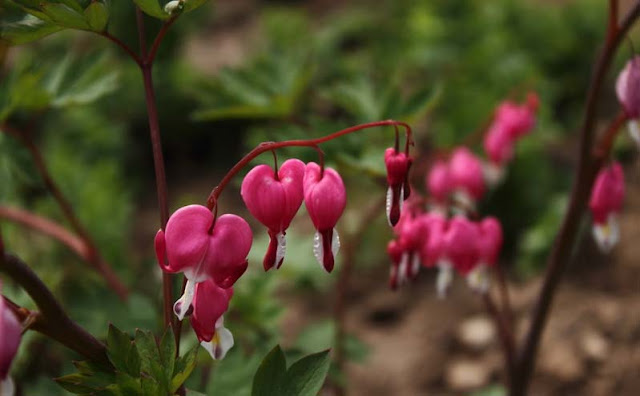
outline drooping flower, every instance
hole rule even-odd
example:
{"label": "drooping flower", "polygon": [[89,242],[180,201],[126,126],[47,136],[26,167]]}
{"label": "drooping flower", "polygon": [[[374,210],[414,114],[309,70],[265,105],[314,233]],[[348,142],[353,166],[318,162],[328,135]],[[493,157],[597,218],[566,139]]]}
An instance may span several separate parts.
{"label": "drooping flower", "polygon": [[591,194],[589,205],[593,218],[593,234],[595,239],[602,251],[607,252],[611,250],[619,240],[619,228],[617,220],[617,214],[621,211],[625,193],[625,189],[624,176],[622,167],[617,161],[600,170],[596,178]]}
{"label": "drooping flower", "polygon": [[388,221],[391,226],[395,226],[399,220],[404,200],[408,197],[409,188],[408,183],[408,174],[411,164],[411,158],[406,154],[393,148],[388,148],[385,152],[385,164],[387,171],[387,182],[389,186],[387,193],[386,209]]}
{"label": "drooping flower", "polygon": [[527,95],[527,99],[525,103],[520,105],[510,101],[506,101],[499,105],[496,110],[493,125],[497,125],[506,130],[513,140],[520,138],[529,133],[535,125],[535,114],[539,104],[538,96],[532,92]]}
{"label": "drooping flower", "polygon": [[222,325],[224,324],[223,314],[228,310],[229,302],[233,294],[233,288],[223,289],[210,279],[196,284],[193,300],[193,312],[190,318],[191,324],[201,344],[210,354],[212,358],[217,360],[224,358],[228,350],[233,347],[234,341],[232,333]]}
{"label": "drooping flower", "polygon": [[458,147],[452,154],[449,164],[449,172],[451,179],[454,192],[458,198],[466,205],[473,206],[473,203],[481,199],[485,191],[485,183],[483,175],[482,163],[470,150],[464,147]]}
{"label": "drooping flower", "polygon": [[467,281],[470,287],[477,292],[484,293],[488,291],[489,287],[489,277],[488,268],[496,265],[503,241],[503,236],[502,227],[499,221],[493,217],[486,217],[478,224],[479,230],[478,248],[479,260],[477,264],[467,275]]}
{"label": "drooping flower", "polygon": [[629,121],[628,125],[630,134],[636,144],[640,145],[640,126],[637,124],[640,117],[640,56],[635,56],[627,62],[624,68],[619,75],[616,84],[616,93],[619,101]]}
{"label": "drooping flower", "polygon": [[268,228],[270,240],[269,246],[263,261],[265,272],[274,267],[279,269],[284,259],[286,248],[286,241],[285,236],[286,230],[303,202],[303,179],[306,165],[301,161],[296,159],[289,159],[283,163],[276,175],[273,169],[267,165],[259,165],[255,167],[247,174],[242,183],[241,195],[247,207],[254,217]]}
{"label": "drooping flower", "polygon": [[390,274],[389,279],[389,285],[392,290],[396,290],[398,286],[404,283],[405,279],[404,275],[405,271],[400,266],[403,254],[403,250],[400,244],[397,240],[391,240],[387,246],[387,252],[391,260]]}
{"label": "drooping flower", "polygon": [[484,149],[489,159],[484,168],[484,176],[489,186],[494,186],[504,179],[506,165],[512,158],[514,154],[514,150],[515,142],[508,130],[500,124],[494,124],[488,131],[484,139]]}
{"label": "drooping flower", "polygon": [[464,217],[457,216],[449,221],[447,229],[444,235],[443,244],[443,258],[437,283],[438,295],[442,297],[445,295],[453,278],[453,269],[457,270],[461,275],[465,276],[471,271],[478,262],[479,257],[478,242],[479,231],[476,224]]}
{"label": "drooping flower", "polygon": [[304,200],[306,208],[317,231],[314,238],[314,254],[319,263],[329,272],[333,271],[335,258],[340,246],[339,237],[335,226],[342,214],[346,205],[346,191],[340,175],[334,170],[330,168],[321,169],[317,163],[309,162],[306,167],[303,182]]}
{"label": "drooping flower", "polygon": [[203,206],[197,205],[189,205],[179,209],[169,218],[165,231],[159,230],[155,239],[155,249],[159,265],[166,272],[174,273],[183,272],[188,281],[183,295],[174,305],[174,311],[181,321],[190,308],[193,297],[195,285],[208,279],[213,279],[218,286],[225,288],[231,287],[235,282],[245,271],[248,265],[247,258],[252,242],[252,232],[246,221],[240,217],[232,214],[221,215],[216,221],[210,210]]}
{"label": "drooping flower", "polygon": [[[21,339],[22,326],[18,319],[10,309],[6,305],[3,297],[0,295],[0,395],[7,395],[9,396],[14,394],[14,388],[12,380],[8,375],[12,362],[17,352]],[[1,284],[0,289],[1,292]]]}
{"label": "drooping flower", "polygon": [[444,237],[447,227],[447,219],[442,214],[435,212],[431,212],[424,215],[424,225],[427,231],[427,237],[425,238],[421,248],[420,254],[422,265],[428,268],[436,266],[443,257],[444,247]]}
{"label": "drooping flower", "polygon": [[437,206],[444,206],[446,203],[449,195],[452,191],[452,182],[449,171],[448,164],[442,160],[438,160],[433,164],[428,173],[426,182],[427,188],[431,196],[435,201]]}

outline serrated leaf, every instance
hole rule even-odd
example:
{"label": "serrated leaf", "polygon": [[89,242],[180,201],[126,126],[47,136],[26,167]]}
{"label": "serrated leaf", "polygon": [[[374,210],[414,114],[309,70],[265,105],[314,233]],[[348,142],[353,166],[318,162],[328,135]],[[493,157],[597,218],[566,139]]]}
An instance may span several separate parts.
{"label": "serrated leaf", "polygon": [[124,373],[128,372],[128,363],[129,352],[131,348],[131,341],[128,335],[115,327],[115,326],[110,323],[107,338],[107,354],[109,359],[116,369],[121,372]]}
{"label": "serrated leaf", "polygon": [[178,389],[189,377],[194,369],[196,365],[196,360],[199,348],[199,345],[195,345],[194,347],[176,361],[175,369],[171,383],[171,388],[170,386],[171,393],[175,393]]}
{"label": "serrated leaf", "polygon": [[51,34],[59,31],[63,29],[62,27],[50,22],[43,20],[32,15],[27,15],[22,19],[15,22],[3,23],[0,28],[0,37],[11,45],[18,45],[23,44],[37,40]]}
{"label": "serrated leaf", "polygon": [[116,382],[118,387],[120,391],[123,395],[131,396],[142,395],[142,389],[140,381],[124,373],[116,373]]}
{"label": "serrated leaf", "polygon": [[151,16],[160,19],[167,19],[171,16],[163,10],[160,6],[157,0],[133,0],[134,2],[142,11]]}
{"label": "serrated leaf", "polygon": [[282,391],[282,396],[316,396],[321,389],[327,375],[330,365],[329,350],[307,356],[294,363],[287,372]]}
{"label": "serrated leaf", "polygon": [[286,359],[279,345],[278,345],[269,352],[260,365],[253,379],[252,396],[278,396],[282,395],[281,388],[286,377]]}
{"label": "serrated leaf", "polygon": [[140,356],[136,347],[135,343],[131,343],[131,346],[127,358],[127,373],[133,377],[138,378],[140,377],[141,361]]}
{"label": "serrated leaf", "polygon": [[84,15],[64,4],[58,3],[43,3],[40,7],[47,16],[56,24],[63,27],[85,30],[89,30],[89,25],[85,19]]}
{"label": "serrated leaf", "polygon": [[146,396],[154,396],[163,394],[161,390],[160,384],[154,379],[149,377],[141,377],[141,383],[142,393]]}
{"label": "serrated leaf", "polygon": [[152,374],[151,370],[151,366],[150,362],[159,360],[159,353],[155,339],[151,332],[138,329],[135,335],[135,343],[139,353],[141,361],[141,371]]}
{"label": "serrated leaf", "polygon": [[159,346],[160,354],[162,365],[164,369],[165,378],[170,379],[172,378],[174,370],[175,362],[176,347],[175,338],[173,331],[172,326],[169,326],[165,332],[162,338]]}
{"label": "serrated leaf", "polygon": [[84,14],[90,29],[97,32],[101,32],[105,30],[109,17],[109,11],[104,3],[98,2],[93,2],[84,10]]}
{"label": "serrated leaf", "polygon": [[87,377],[82,375],[78,373],[74,373],[66,376],[60,377],[55,379],[56,382],[66,390],[72,393],[77,394],[86,394],[90,393],[96,389],[91,386],[87,385],[85,381]]}

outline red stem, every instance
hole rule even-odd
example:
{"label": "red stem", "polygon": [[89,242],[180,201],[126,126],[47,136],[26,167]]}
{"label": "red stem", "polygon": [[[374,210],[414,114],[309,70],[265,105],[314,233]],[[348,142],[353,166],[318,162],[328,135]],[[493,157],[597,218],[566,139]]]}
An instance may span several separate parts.
{"label": "red stem", "polygon": [[[168,199],[168,194],[158,117],[152,75],[152,63],[146,61],[148,58],[146,54],[146,41],[144,29],[144,16],[139,7],[136,7],[136,18],[138,30],[138,36],[141,56],[144,60],[140,68],[143,76],[146,103],[154,163],[155,175],[160,218],[160,226],[163,231],[169,218]],[[163,272],[163,306],[164,322],[166,326],[173,325],[173,313],[172,306],[173,302],[172,293],[172,284],[170,274]]]}
{"label": "red stem", "polygon": [[[370,128],[382,126],[401,126],[406,129],[407,137],[407,145],[412,144],[412,138],[411,127],[406,123],[393,120],[384,120],[357,125],[339,131],[320,138],[305,140],[293,140],[277,142],[268,142],[260,144],[246,155],[237,163],[231,169],[223,178],[221,182],[212,190],[207,200],[207,207],[212,210],[216,207],[217,201],[223,190],[236,174],[262,153],[273,150],[286,147],[312,147],[318,150],[318,145],[347,134]],[[322,162],[319,166],[323,167]]]}
{"label": "red stem", "polygon": [[94,266],[98,272],[102,275],[109,286],[124,302],[128,299],[129,290],[119,278],[99,252],[97,247],[90,234],[78,218],[71,204],[66,198],[53,179],[50,173],[43,157],[39,149],[27,131],[19,131],[5,124],[1,128],[17,138],[23,143],[30,153],[37,169],[49,193],[53,196],[61,210],[75,232],[83,241],[86,247],[86,260]]}
{"label": "red stem", "polygon": [[70,232],[60,225],[46,218],[37,215],[22,209],[10,207],[0,206],[0,217],[21,224],[51,237],[57,240],[69,248],[83,260],[90,261],[89,249],[83,240],[79,237]]}
{"label": "red stem", "polygon": [[624,110],[620,110],[616,117],[612,122],[602,137],[593,154],[594,158],[598,159],[604,162],[611,151],[614,142],[616,137],[624,124],[629,119]]}
{"label": "red stem", "polygon": [[142,68],[142,60],[132,49],[119,39],[108,32],[105,31],[98,34],[106,38],[114,43],[127,53],[131,58],[133,60]]}
{"label": "red stem", "polygon": [[158,33],[153,42],[149,52],[144,61],[145,63],[150,65],[154,62],[157,52],[164,37],[173,23],[177,20],[178,15],[174,15],[165,22]]}
{"label": "red stem", "polygon": [[[601,159],[593,158],[594,127],[596,115],[597,99],[601,97],[603,83],[616,50],[622,39],[635,21],[640,15],[640,1],[637,1],[612,36],[608,36],[604,47],[595,65],[588,92],[580,138],[580,146],[577,175],[572,190],[569,207],[549,257],[544,281],[522,349],[516,362],[516,370],[512,379],[510,389],[510,396],[524,396],[528,387],[535,365],[539,343],[553,300],[556,291],[564,269],[568,261],[578,233],[578,228],[586,207],[596,174],[602,163]],[[609,17],[610,23],[614,19]]]}

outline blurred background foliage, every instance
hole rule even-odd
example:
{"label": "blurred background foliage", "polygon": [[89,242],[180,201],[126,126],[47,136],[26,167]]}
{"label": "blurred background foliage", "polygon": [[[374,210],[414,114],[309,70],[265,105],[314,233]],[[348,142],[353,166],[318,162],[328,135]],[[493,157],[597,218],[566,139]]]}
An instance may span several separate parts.
{"label": "blurred background foliage", "polygon": [[[392,118],[409,122],[415,127],[418,158],[412,180],[417,191],[424,192],[424,173],[437,151],[451,148],[484,126],[498,103],[505,98],[521,100],[529,89],[540,93],[542,108],[535,133],[521,145],[505,182],[482,204],[481,212],[498,216],[506,227],[505,263],[522,277],[538,273],[564,208],[570,178],[561,165],[572,164],[573,144],[594,51],[603,32],[606,2],[595,0],[552,2],[542,8],[539,1],[489,0],[392,0],[371,2],[285,1],[212,2],[180,18],[161,47],[154,71],[173,209],[187,203],[202,203],[217,180],[245,152],[262,141],[317,137],[356,123]],[[157,224],[156,198],[142,86],[138,69],[120,50],[96,35],[65,30],[46,39],[0,52],[4,64],[0,74],[0,120],[34,135],[52,173],[107,259],[134,292],[124,308],[94,272],[62,246],[31,231],[3,222],[6,245],[27,261],[63,301],[73,317],[98,336],[105,337],[109,321],[131,333],[136,327],[159,329],[160,278],[150,246]],[[222,365],[204,355],[187,386],[211,394],[249,395],[251,378],[264,354],[281,339],[279,320],[287,307],[279,303],[321,292],[328,304],[337,277],[322,273],[311,254],[312,228],[301,212],[290,231],[286,264],[278,274],[261,274],[260,264],[268,238],[254,220],[255,241],[251,256],[252,268],[237,286],[228,319],[237,344]],[[350,197],[347,213],[340,227],[347,239],[362,219],[372,197],[384,195],[383,149],[393,144],[392,129],[353,134],[322,146],[328,161],[343,173]],[[67,224],[38,175],[25,148],[8,134],[0,134],[0,202],[20,206]],[[72,371],[69,352],[28,332],[16,372],[25,394],[64,394],[49,378]],[[391,233],[379,218],[365,234],[358,256],[359,271],[387,265],[383,247]],[[137,49],[133,2],[108,0],[108,31]],[[287,351],[295,357],[333,345],[334,323],[323,321],[305,329]],[[1,0],[2,38],[11,40],[12,25],[25,16],[12,0]],[[219,51],[215,37],[232,36],[239,29],[250,31],[237,40],[239,56]],[[346,345],[349,357],[359,362],[366,357],[367,346],[351,338]],[[224,209],[245,213],[236,191],[229,191],[221,198]],[[19,289],[6,284],[6,293],[21,305],[33,306]],[[314,150],[290,149],[281,154],[315,161]],[[148,17],[147,32],[153,35],[161,23]],[[183,351],[196,342],[191,334],[183,337]],[[342,381],[338,373],[332,373],[332,381]]]}

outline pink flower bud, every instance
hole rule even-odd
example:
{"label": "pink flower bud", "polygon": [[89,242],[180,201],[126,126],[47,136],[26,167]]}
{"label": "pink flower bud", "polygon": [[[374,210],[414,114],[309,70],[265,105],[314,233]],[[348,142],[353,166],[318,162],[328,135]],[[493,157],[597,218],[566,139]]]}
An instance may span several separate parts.
{"label": "pink flower bud", "polygon": [[334,257],[339,249],[339,236],[334,227],[342,214],[346,205],[346,191],[340,175],[334,170],[326,167],[323,172],[318,164],[311,162],[306,167],[303,182],[304,199],[307,210],[317,231],[314,240],[314,255],[327,272],[331,272],[334,267]]}
{"label": "pink flower bud", "polygon": [[428,174],[426,182],[428,190],[431,195],[437,202],[442,203],[446,202],[450,193],[452,190],[452,180],[450,176],[448,166],[446,162],[438,159],[432,166]]}
{"label": "pink flower bud", "polygon": [[493,125],[504,129],[510,135],[513,140],[524,136],[530,132],[535,125],[535,115],[538,105],[538,99],[536,93],[529,93],[526,104],[520,105],[510,101],[503,102],[496,110]]}
{"label": "pink flower bud", "polygon": [[600,247],[603,251],[607,252],[618,242],[619,236],[619,230],[616,216],[621,210],[624,198],[625,192],[624,176],[622,167],[618,162],[614,162],[609,166],[601,169],[596,178],[590,198],[589,205],[593,218],[594,226],[593,230],[594,236]]}
{"label": "pink flower bud", "polygon": [[500,124],[495,124],[488,130],[484,140],[484,149],[487,156],[495,165],[503,165],[512,159],[514,151],[514,145],[515,143],[507,128],[504,127]]}
{"label": "pink flower bud", "polygon": [[282,164],[276,176],[272,168],[267,165],[259,165],[255,167],[247,174],[242,183],[241,195],[247,207],[254,217],[269,229],[270,241],[269,246],[263,261],[265,272],[274,267],[280,268],[284,259],[286,248],[285,232],[302,203],[303,199],[303,181],[305,166],[302,161],[295,159],[289,159]]}
{"label": "pink flower bud", "polygon": [[385,163],[387,171],[387,181],[389,186],[387,194],[387,201],[386,205],[388,222],[391,226],[395,226],[399,220],[403,202],[408,196],[409,189],[407,181],[409,169],[411,165],[411,159],[403,152],[396,151],[394,148],[388,148],[385,152]]}
{"label": "pink flower bud", "polygon": [[403,253],[403,249],[398,241],[393,240],[388,243],[387,252],[391,260],[392,264],[390,270],[389,286],[392,290],[396,290],[400,283],[400,272],[399,268],[402,258]]}
{"label": "pink flower bud", "polygon": [[503,236],[502,227],[499,221],[493,217],[487,217],[482,220],[479,225],[479,229],[480,233],[478,242],[479,256],[483,264],[488,265],[495,265],[499,256],[503,241]]}
{"label": "pink flower bud", "polygon": [[10,395],[9,390],[14,388],[8,375],[12,362],[17,352],[21,339],[22,326],[18,319],[10,309],[6,305],[3,297],[0,295],[0,395],[4,390]]}
{"label": "pink flower bud", "polygon": [[193,313],[190,318],[191,324],[202,346],[209,352],[213,359],[223,359],[227,352],[234,344],[234,340],[230,331],[223,327],[223,314],[227,311],[233,292],[232,288],[223,289],[217,285],[211,279],[197,284],[193,299]]}
{"label": "pink flower bud", "polygon": [[478,226],[469,220],[461,216],[457,216],[450,220],[447,231],[444,236],[444,254],[458,272],[465,275],[475,267],[479,260],[479,252],[478,245],[479,233]]}
{"label": "pink flower bud", "polygon": [[453,153],[449,163],[449,171],[453,186],[457,193],[461,194],[465,200],[469,200],[476,201],[481,199],[485,191],[485,183],[483,175],[482,162],[470,151],[464,147],[458,147]]}
{"label": "pink flower bud", "polygon": [[[172,273],[183,272],[188,280],[184,295],[174,304],[174,309],[181,320],[190,307],[193,296],[195,284],[211,278],[220,286],[224,288],[231,287],[245,271],[248,264],[246,259],[252,244],[252,232],[246,221],[240,217],[232,214],[226,214],[220,217],[214,222],[214,217],[210,210],[203,206],[197,205],[189,205],[179,209],[169,218],[165,231],[159,230],[155,239],[155,246],[158,263],[164,271]],[[165,266],[165,259],[169,261]]]}
{"label": "pink flower bud", "polygon": [[442,258],[444,250],[444,237],[447,227],[447,219],[443,216],[437,213],[429,213],[425,216],[424,223],[428,234],[423,243],[420,251],[420,255],[423,266],[428,267],[434,267]]}
{"label": "pink flower bud", "polygon": [[616,84],[616,92],[618,99],[626,114],[630,118],[635,119],[640,117],[640,56],[635,56],[627,62],[624,68],[619,75]]}

